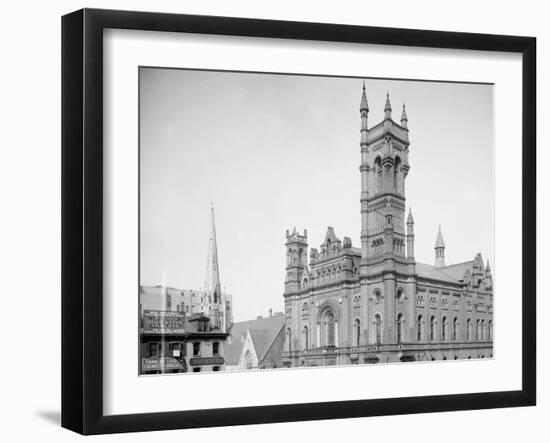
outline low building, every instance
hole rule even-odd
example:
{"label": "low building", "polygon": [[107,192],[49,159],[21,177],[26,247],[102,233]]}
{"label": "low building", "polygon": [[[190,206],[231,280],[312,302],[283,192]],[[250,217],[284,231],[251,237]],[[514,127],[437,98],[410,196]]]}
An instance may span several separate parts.
{"label": "low building", "polygon": [[152,374],[219,371],[225,370],[224,348],[223,344],[229,335],[219,329],[210,325],[210,318],[200,315],[193,316],[189,318],[180,312],[145,310],[142,319],[142,325],[140,333],[140,351],[141,355],[140,374]]}
{"label": "low building", "polygon": [[284,330],[285,318],[283,312],[272,314],[270,313],[269,317],[263,317],[259,316],[258,319],[234,323],[229,331],[230,335],[225,346],[226,366],[226,370],[241,370],[256,369],[277,368],[282,367],[281,359],[284,343]]}

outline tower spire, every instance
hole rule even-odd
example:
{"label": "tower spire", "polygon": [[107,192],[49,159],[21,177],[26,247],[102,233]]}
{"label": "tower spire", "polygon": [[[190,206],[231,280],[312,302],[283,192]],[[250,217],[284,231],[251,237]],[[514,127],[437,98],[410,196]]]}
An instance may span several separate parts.
{"label": "tower spire", "polygon": [[[215,307],[222,304],[222,300],[221,286],[219,274],[218,256],[215,223],[214,207],[211,202],[211,222],[208,249],[207,269],[206,271],[205,288],[206,296],[209,303],[214,307],[214,312],[218,309]],[[220,322],[217,326],[221,326]],[[208,312],[204,314],[208,315]]]}
{"label": "tower spire", "polygon": [[403,103],[402,113],[401,118],[401,126],[406,129],[408,129],[408,119],[405,106],[405,103]]}
{"label": "tower spire", "polygon": [[361,146],[366,145],[367,141],[368,121],[368,117],[369,109],[367,97],[366,92],[365,82],[363,80],[363,85],[361,101],[360,105],[361,123]]}
{"label": "tower spire", "polygon": [[363,81],[362,91],[362,95],[360,107],[360,111],[366,111],[368,114],[369,110],[367,97],[366,92],[366,90],[365,81]]}
{"label": "tower spire", "polygon": [[391,119],[391,114],[392,110],[390,100],[389,93],[387,90],[386,101],[384,111],[385,112],[384,119]]}
{"label": "tower spire", "polygon": [[365,81],[363,81],[363,88],[360,108],[361,122],[360,142],[361,162],[360,166],[361,182],[361,195],[360,199],[361,209],[361,231],[362,259],[363,265],[366,266],[367,255],[368,251],[367,242],[368,233],[367,224],[367,204],[369,195],[368,184],[368,174],[369,168],[368,155],[368,113],[369,111],[366,93]]}
{"label": "tower spire", "polygon": [[406,223],[407,227],[406,242],[407,240],[407,258],[414,260],[415,255],[414,252],[414,221],[411,207],[409,207],[409,211]]}
{"label": "tower spire", "polygon": [[435,267],[437,268],[441,267],[445,267],[445,256],[444,258],[445,245],[442,234],[441,229],[441,225],[439,225],[438,235],[437,236],[434,248],[435,250]]}

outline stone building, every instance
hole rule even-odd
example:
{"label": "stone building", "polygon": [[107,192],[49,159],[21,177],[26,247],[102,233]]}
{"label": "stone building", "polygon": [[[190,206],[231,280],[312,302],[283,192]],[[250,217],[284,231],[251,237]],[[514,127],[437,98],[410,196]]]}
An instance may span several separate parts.
{"label": "stone building", "polygon": [[360,203],[361,227],[359,247],[353,247],[350,237],[338,238],[333,228],[329,227],[321,247],[308,250],[307,232],[287,231],[285,244],[287,257],[284,297],[286,321],[283,360],[284,366],[309,366],[408,361],[489,358],[493,357],[493,282],[489,262],[485,265],[479,253],[470,261],[449,266],[445,265],[445,242],[440,228],[436,238],[433,265],[416,262],[414,250],[414,221],[410,208],[406,216],[405,183],[409,170],[409,136],[408,119],[404,104],[399,124],[393,120],[389,93],[386,98],[383,121],[368,128],[369,108],[364,84],[360,107],[361,128],[360,135],[360,164],[361,186]]}

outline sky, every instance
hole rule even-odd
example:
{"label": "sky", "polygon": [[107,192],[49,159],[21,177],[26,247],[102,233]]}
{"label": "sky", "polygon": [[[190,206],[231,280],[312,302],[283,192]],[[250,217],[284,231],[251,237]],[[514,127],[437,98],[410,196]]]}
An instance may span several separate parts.
{"label": "sky", "polygon": [[[235,322],[283,310],[286,229],[307,229],[309,247],[320,247],[328,226],[333,226],[339,239],[348,236],[359,248],[360,222],[360,118],[359,111],[363,78],[349,78],[151,68],[140,68],[140,231],[141,285],[164,284],[182,289],[201,289],[205,283],[211,202],[215,209],[221,286],[233,296]],[[446,242],[446,264],[471,260],[478,251],[494,265],[494,170],[493,85],[375,79],[365,77],[369,109],[369,128],[383,120],[386,91],[390,94],[394,121],[400,120],[402,105],[406,103],[410,139],[409,172],[405,186],[407,207],[412,207],[415,224],[415,260],[433,265],[435,241],[439,224]]]}

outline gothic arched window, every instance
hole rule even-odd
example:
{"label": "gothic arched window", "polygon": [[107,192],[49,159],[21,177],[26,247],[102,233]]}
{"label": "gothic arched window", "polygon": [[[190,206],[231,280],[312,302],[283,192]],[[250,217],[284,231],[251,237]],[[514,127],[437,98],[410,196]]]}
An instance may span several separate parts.
{"label": "gothic arched window", "polygon": [[380,192],[381,190],[381,185],[382,165],[381,158],[379,155],[375,160],[375,169],[377,176],[376,182],[375,185],[375,193]]}
{"label": "gothic arched window", "polygon": [[485,321],[484,318],[481,322],[481,335],[480,339],[483,341],[485,338]]}
{"label": "gothic arched window", "polygon": [[442,323],[441,334],[442,341],[445,341],[447,338],[447,317],[444,316],[442,319]]}
{"label": "gothic arched window", "polygon": [[421,315],[420,314],[417,318],[417,341],[422,341],[423,335],[423,316]]}
{"label": "gothic arched window", "polygon": [[399,176],[399,169],[401,165],[401,160],[399,156],[396,156],[394,166],[394,188],[396,192],[400,192],[401,191],[400,187]]}
{"label": "gothic arched window", "polygon": [[253,369],[253,362],[251,352],[248,350],[247,349],[244,359],[244,364],[246,369]]}
{"label": "gothic arched window", "polygon": [[403,301],[404,297],[404,289],[402,288],[398,288],[396,295],[396,296],[399,301]]}
{"label": "gothic arched window", "polygon": [[396,330],[397,342],[401,344],[403,336],[403,329],[404,317],[402,313],[397,314],[396,326]]}
{"label": "gothic arched window", "polygon": [[476,323],[476,340],[481,340],[481,322],[479,318]]}
{"label": "gothic arched window", "polygon": [[308,327],[306,326],[304,326],[303,331],[303,339],[304,349],[306,349],[306,351],[309,347],[309,334]]}
{"label": "gothic arched window", "polygon": [[361,333],[360,324],[360,320],[358,319],[356,319],[354,323],[354,332],[355,344],[358,348],[360,345],[360,337]]}
{"label": "gothic arched window", "polygon": [[322,315],[321,323],[322,327],[322,341],[325,346],[336,346],[336,324],[335,317],[331,309],[326,309]]}
{"label": "gothic arched window", "polygon": [[380,314],[376,314],[374,318],[375,330],[376,342],[379,344],[383,343],[382,342],[382,320]]}
{"label": "gothic arched window", "polygon": [[493,338],[493,324],[492,320],[489,320],[488,325],[488,331],[487,338],[490,342]]}
{"label": "gothic arched window", "polygon": [[455,341],[457,340],[458,332],[458,320],[456,316],[453,320],[452,329],[452,340]]}
{"label": "gothic arched window", "polygon": [[431,316],[430,321],[430,341],[434,341],[435,339],[435,316]]}
{"label": "gothic arched window", "polygon": [[470,341],[471,339],[471,321],[468,317],[467,321],[466,334],[466,341]]}

